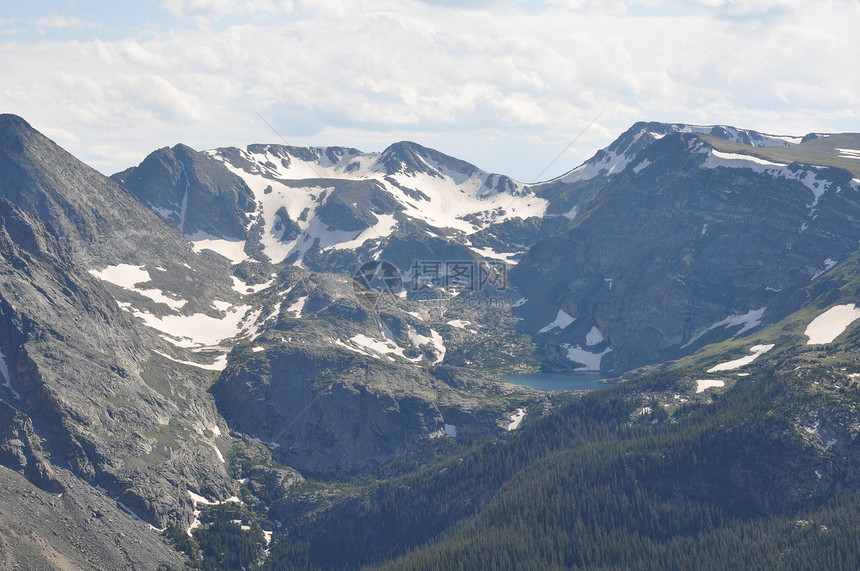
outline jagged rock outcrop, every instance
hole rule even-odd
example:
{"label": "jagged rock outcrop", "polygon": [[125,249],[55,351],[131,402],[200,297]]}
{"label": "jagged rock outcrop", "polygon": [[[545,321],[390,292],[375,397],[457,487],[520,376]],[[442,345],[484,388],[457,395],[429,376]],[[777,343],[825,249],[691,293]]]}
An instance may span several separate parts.
{"label": "jagged rock outcrop", "polygon": [[0,464],[12,470],[22,473],[28,480],[41,489],[50,493],[62,493],[65,488],[56,478],[54,471],[46,458],[39,439],[29,418],[6,402],[0,399]]}
{"label": "jagged rock outcrop", "polygon": [[176,231],[161,223],[156,215],[117,184],[80,161],[33,128],[23,118],[3,113],[0,117],[0,195],[51,226],[62,243],[83,266],[134,261],[154,256],[177,258],[191,248]]}
{"label": "jagged rock outcrop", "polygon": [[186,235],[204,234],[212,236],[239,239],[246,238],[247,215],[255,211],[256,205],[251,191],[240,177],[230,172],[224,165],[207,154],[198,152],[185,145],[179,144],[171,148],[166,147],[149,154],[140,165],[115,174],[111,178],[125,187],[157,213],[174,224]]}

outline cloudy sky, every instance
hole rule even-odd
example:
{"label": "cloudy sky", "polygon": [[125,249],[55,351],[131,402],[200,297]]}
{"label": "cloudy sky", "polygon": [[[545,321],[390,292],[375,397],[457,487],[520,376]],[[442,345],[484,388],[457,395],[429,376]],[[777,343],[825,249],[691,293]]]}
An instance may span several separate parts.
{"label": "cloudy sky", "polygon": [[81,0],[4,2],[0,12],[0,111],[18,114],[83,160],[107,175],[138,163],[153,149],[182,142],[200,150],[259,142],[348,146],[375,152],[398,140],[412,140],[525,182],[547,179],[574,168],[638,120],[728,124],[776,134],[803,134],[814,131],[860,131],[860,0],[821,1],[797,0],[616,0],[464,0]]}

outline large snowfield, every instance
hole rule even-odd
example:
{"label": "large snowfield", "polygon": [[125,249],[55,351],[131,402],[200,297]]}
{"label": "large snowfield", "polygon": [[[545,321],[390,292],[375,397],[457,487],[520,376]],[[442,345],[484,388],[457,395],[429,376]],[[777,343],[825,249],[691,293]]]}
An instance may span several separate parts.
{"label": "large snowfield", "polygon": [[[420,157],[428,172],[402,172],[389,175],[379,163],[380,153],[337,152],[341,156],[336,163],[329,159],[329,148],[311,149],[320,155],[316,160],[290,156],[287,166],[269,150],[261,151],[239,150],[240,157],[249,162],[240,167],[233,165],[219,150],[207,151],[210,156],[222,161],[229,170],[244,180],[253,193],[258,206],[254,217],[263,217],[264,229],[261,240],[265,254],[275,263],[294,255],[296,265],[302,265],[302,258],[315,241],[322,250],[356,248],[368,241],[390,235],[398,227],[394,215],[378,214],[378,224],[360,231],[343,231],[331,229],[315,215],[335,188],[336,180],[373,181],[401,205],[405,216],[428,223],[433,228],[453,229],[468,235],[490,224],[516,218],[540,217],[545,214],[548,202],[525,189],[521,183],[512,182],[511,192],[494,190],[500,176],[478,171],[465,174]],[[244,243],[200,235],[190,237],[197,249],[210,248],[237,263],[245,258]],[[283,242],[276,228],[277,212],[282,209],[298,224],[301,234],[291,241]],[[471,247],[478,255],[512,262],[517,252],[500,252],[487,248]]]}
{"label": "large snowfield", "polygon": [[853,323],[860,317],[860,309],[854,304],[846,304],[832,307],[811,321],[805,330],[805,334],[809,339],[807,344],[810,345],[831,343],[849,327]]}

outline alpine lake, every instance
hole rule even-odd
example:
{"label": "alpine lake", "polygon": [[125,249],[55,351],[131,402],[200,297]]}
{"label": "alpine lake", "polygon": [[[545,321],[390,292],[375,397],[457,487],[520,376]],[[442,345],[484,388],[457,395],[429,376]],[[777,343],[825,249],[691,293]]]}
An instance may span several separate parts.
{"label": "alpine lake", "polygon": [[570,372],[536,373],[526,374],[502,375],[503,379],[508,382],[541,390],[557,392],[564,391],[589,391],[607,388],[615,385],[615,383],[605,381],[606,377],[602,373],[594,371],[572,371]]}

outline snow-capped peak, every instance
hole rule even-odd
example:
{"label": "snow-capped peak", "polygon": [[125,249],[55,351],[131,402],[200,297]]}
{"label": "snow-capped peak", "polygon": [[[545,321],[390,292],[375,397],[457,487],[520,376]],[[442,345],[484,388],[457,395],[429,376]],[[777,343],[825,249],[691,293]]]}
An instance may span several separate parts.
{"label": "snow-capped peak", "polygon": [[207,151],[209,156],[221,162],[234,174],[240,177],[253,193],[258,208],[249,218],[249,227],[263,225],[259,240],[265,254],[274,262],[290,259],[299,264],[306,252],[315,246],[324,249],[357,248],[367,241],[384,239],[397,229],[404,218],[425,222],[431,235],[444,235],[453,230],[467,236],[492,224],[517,217],[543,216],[548,203],[522,184],[505,176],[486,172],[466,162],[411,142],[398,142],[379,153],[366,153],[345,147],[292,147],[280,145],[251,145],[243,149],[230,148]]}
{"label": "snow-capped peak", "polygon": [[637,122],[610,145],[599,151],[590,159],[578,167],[550,182],[572,183],[592,179],[600,175],[609,176],[622,172],[636,157],[641,151],[667,135],[678,133],[693,133],[713,136],[733,142],[758,147],[786,147],[799,144],[803,141],[803,137],[764,134],[756,131],[737,128],[725,125],[697,125],[677,123]]}

